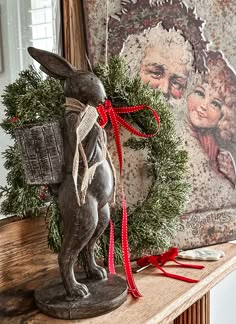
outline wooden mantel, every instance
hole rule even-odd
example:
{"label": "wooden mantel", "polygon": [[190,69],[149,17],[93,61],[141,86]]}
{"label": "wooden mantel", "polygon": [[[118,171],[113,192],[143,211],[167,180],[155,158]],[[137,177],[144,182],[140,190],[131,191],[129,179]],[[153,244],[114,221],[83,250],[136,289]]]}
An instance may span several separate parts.
{"label": "wooden mantel", "polygon": [[[236,244],[228,243],[213,246],[212,248],[225,251],[225,257],[218,261],[212,262],[194,262],[205,266],[203,270],[179,268],[171,264],[165,267],[168,271],[201,280],[196,284],[191,284],[165,277],[153,268],[149,268],[140,273],[135,275],[135,282],[144,296],[136,301],[130,296],[120,308],[110,313],[96,318],[76,321],[67,321],[50,318],[38,312],[33,303],[33,290],[48,279],[58,275],[57,260],[56,256],[48,250],[45,226],[43,218],[35,219],[29,219],[0,225],[0,323],[49,324],[83,323],[88,324],[129,324],[158,323],[167,324],[171,323],[180,324],[209,324],[209,290],[236,268]],[[118,270],[122,275],[122,270]]]}

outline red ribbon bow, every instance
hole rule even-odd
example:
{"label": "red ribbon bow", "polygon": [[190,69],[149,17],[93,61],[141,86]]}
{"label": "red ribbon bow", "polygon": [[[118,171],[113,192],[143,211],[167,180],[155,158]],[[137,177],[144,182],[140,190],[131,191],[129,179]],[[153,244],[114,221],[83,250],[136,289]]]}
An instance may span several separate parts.
{"label": "red ribbon bow", "polygon": [[[138,131],[132,126],[122,118],[118,114],[125,114],[138,111],[145,109],[149,110],[153,113],[154,117],[158,124],[158,128],[160,126],[160,122],[158,114],[154,110],[148,106],[144,105],[133,106],[129,107],[121,107],[113,108],[110,100],[106,99],[104,104],[100,104],[97,108],[100,118],[99,125],[104,128],[110,118],[111,123],[112,123],[118,156],[119,160],[120,170],[120,178],[122,198],[122,246],[123,262],[126,275],[127,283],[130,291],[134,297],[142,297],[136,286],[133,277],[130,262],[128,240],[128,217],[127,212],[126,201],[123,187],[122,174],[123,161],[122,156],[122,149],[119,130],[119,125],[123,126],[126,129],[133,134],[140,137],[147,138],[153,137],[157,132],[153,134],[145,134]],[[108,269],[110,273],[115,274],[114,257],[114,227],[112,222],[110,219],[110,239],[108,261]]]}
{"label": "red ribbon bow", "polygon": [[183,267],[199,269],[203,269],[205,267],[201,265],[188,264],[186,263],[181,263],[175,260],[176,256],[178,256],[178,249],[176,248],[171,248],[171,249],[163,254],[158,255],[144,256],[137,260],[137,264],[141,267],[148,266],[146,265],[151,264],[163,272],[164,275],[172,278],[192,283],[195,283],[199,281],[199,280],[192,279],[187,277],[169,273],[165,271],[162,267],[163,266],[164,266],[166,262],[171,261],[175,262],[178,266]]}

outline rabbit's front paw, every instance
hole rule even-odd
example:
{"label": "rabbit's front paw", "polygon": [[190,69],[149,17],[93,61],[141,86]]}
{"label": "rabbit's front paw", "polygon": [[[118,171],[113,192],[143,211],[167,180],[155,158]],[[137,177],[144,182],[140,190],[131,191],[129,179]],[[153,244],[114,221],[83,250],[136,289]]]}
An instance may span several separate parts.
{"label": "rabbit's front paw", "polygon": [[74,284],[70,287],[69,292],[67,296],[67,300],[72,300],[80,297],[81,298],[87,296],[89,293],[89,291],[86,285],[79,283],[75,283],[77,284]]}
{"label": "rabbit's front paw", "polygon": [[87,278],[92,279],[100,280],[107,279],[107,273],[105,269],[104,268],[97,265],[95,266],[91,269],[91,270],[86,273],[87,277]]}

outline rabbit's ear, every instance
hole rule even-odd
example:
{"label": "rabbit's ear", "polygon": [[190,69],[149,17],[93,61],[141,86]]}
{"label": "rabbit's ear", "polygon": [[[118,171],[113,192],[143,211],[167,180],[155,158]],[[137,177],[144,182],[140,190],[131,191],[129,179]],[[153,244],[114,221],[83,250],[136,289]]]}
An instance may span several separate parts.
{"label": "rabbit's ear", "polygon": [[66,79],[74,74],[75,70],[65,59],[58,55],[50,52],[32,47],[28,47],[28,51],[31,56],[39,63],[41,64],[43,72],[44,72],[49,75],[59,79]]}

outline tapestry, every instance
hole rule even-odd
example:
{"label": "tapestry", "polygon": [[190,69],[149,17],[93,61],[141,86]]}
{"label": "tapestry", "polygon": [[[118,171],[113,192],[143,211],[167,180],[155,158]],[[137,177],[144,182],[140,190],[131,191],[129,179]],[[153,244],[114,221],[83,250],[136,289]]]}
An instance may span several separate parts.
{"label": "tapestry", "polygon": [[232,0],[184,0],[155,1],[141,0],[112,1],[104,0],[89,0],[84,2],[87,41],[89,57],[93,65],[106,61],[110,55],[119,55],[124,58],[128,65],[131,76],[138,73],[144,83],[148,83],[153,88],[158,88],[163,93],[163,100],[167,101],[175,119],[176,129],[182,140],[182,147],[188,151],[189,158],[187,179],[191,186],[189,197],[184,213],[180,217],[180,222],[177,234],[172,243],[183,249],[198,247],[236,239],[236,171],[235,167],[236,155],[236,41],[235,31],[236,21],[236,2]]}

